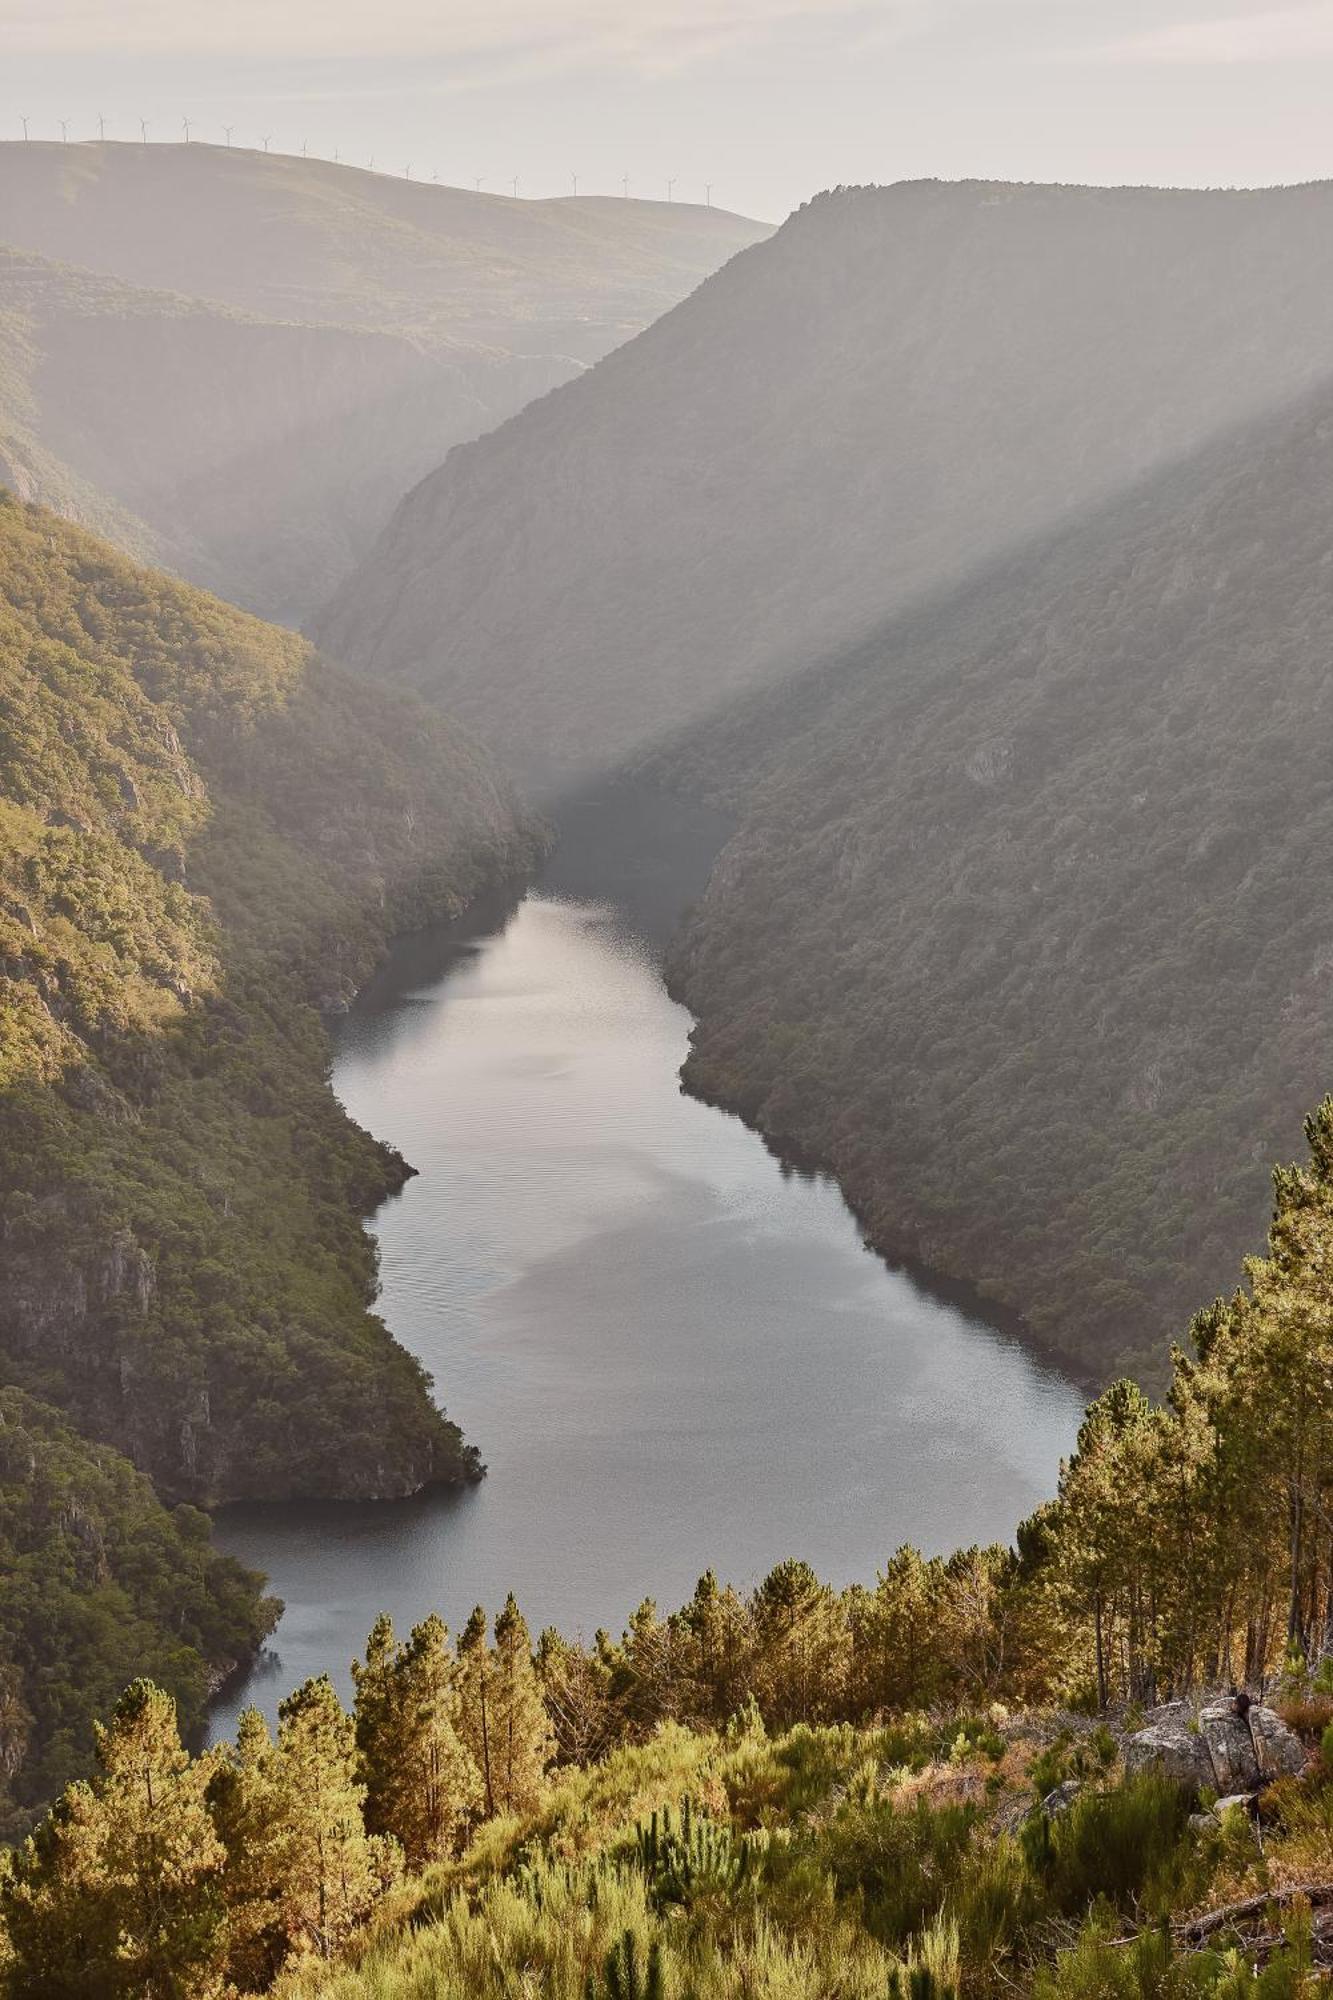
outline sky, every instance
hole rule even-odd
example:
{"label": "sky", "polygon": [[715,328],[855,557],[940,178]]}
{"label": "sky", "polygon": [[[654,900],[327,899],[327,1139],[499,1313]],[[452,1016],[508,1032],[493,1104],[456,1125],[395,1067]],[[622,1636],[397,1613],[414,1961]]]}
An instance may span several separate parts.
{"label": "sky", "polygon": [[821,187],[924,176],[1248,186],[1325,177],[1333,171],[1333,0],[801,0],[334,0],[0,0],[0,136],[47,138],[96,136],[137,140],[146,117],[150,142],[191,138],[247,145],[340,158],[392,172],[536,197],[581,192],[655,197],[705,200],[775,221]]}

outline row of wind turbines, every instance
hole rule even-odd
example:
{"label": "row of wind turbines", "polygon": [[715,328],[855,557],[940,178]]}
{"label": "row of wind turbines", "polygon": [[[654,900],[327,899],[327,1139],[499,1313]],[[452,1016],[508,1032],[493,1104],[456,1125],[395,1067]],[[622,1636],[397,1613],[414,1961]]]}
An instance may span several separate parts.
{"label": "row of wind turbines", "polygon": [[[184,144],[189,145],[198,121],[183,116],[181,122]],[[665,179],[666,200],[672,203],[679,176]],[[141,143],[148,146],[150,120],[139,118]],[[627,172],[621,176],[619,184],[623,198],[629,199],[631,177]],[[225,125],[219,128],[224,136],[226,149],[231,149],[235,126]],[[61,144],[69,144],[69,120],[59,118]],[[97,118],[98,140],[104,143],[106,138],[106,119],[100,113]],[[23,141],[30,142],[30,119],[20,115]],[[519,198],[521,177],[515,174],[509,182],[514,200]],[[265,153],[269,151],[272,135],[259,135],[258,143]],[[705,183],[705,206],[712,207],[713,183]],[[570,177],[574,196],[578,196],[581,176],[574,172]],[[486,186],[486,176],[475,176],[474,189],[480,193]],[[404,178],[411,180],[414,163],[408,162],[401,170]],[[309,158],[308,143],[303,141],[300,149],[301,157]],[[368,171],[376,171],[375,159],[372,154],[367,162]],[[339,151],[335,148],[332,163],[341,164]],[[431,181],[438,184],[438,172],[432,172]]]}

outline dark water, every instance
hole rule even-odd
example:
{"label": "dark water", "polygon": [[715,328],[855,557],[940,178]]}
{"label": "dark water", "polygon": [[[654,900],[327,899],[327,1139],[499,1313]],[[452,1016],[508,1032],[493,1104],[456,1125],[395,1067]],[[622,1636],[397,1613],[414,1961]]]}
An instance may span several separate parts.
{"label": "dark water", "polygon": [[219,1521],[219,1543],[268,1572],[288,1607],[269,1659],[214,1715],[224,1735],[247,1699],[268,1707],[310,1672],[344,1669],[382,1608],[403,1628],[434,1607],[457,1629],[477,1600],[495,1608],[512,1587],[534,1628],[618,1629],[645,1594],[674,1607],[706,1566],[745,1586],[786,1555],[803,1555],[830,1581],[868,1580],[904,1539],[934,1552],[1007,1534],[1049,1490],[1081,1415],[1079,1395],[1020,1350],[871,1256],[834,1185],[786,1173],[741,1123],[682,1096],[677,1081],[690,1019],[665,993],[650,953],[612,906],[540,893],[482,937],[425,936],[407,943],[341,1033],[334,1085],[354,1117],[401,1148],[421,1173],[378,1217],[387,1323],[432,1371],[448,1408],[487,1457],[490,1475],[478,1489],[401,1504],[232,1511]]}

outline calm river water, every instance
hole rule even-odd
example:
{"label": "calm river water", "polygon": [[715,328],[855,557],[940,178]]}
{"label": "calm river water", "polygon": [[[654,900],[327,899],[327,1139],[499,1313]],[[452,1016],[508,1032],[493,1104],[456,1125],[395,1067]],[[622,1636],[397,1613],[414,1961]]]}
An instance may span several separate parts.
{"label": "calm river water", "polygon": [[931,1552],[1002,1537],[1051,1488],[1080,1418],[1080,1396],[1022,1350],[868,1254],[835,1185],[786,1172],[740,1122],[683,1096],[677,1083],[690,1017],[666,995],[651,953],[611,905],[536,893],[472,938],[430,934],[406,942],[340,1033],[334,1086],[355,1119],[398,1146],[421,1172],[378,1216],[387,1323],[432,1371],[445,1404],[490,1464],[479,1488],[405,1503],[231,1510],[218,1521],[218,1543],[268,1573],[287,1606],[267,1659],[214,1713],[214,1732],[227,1735],[248,1700],[267,1709],[308,1674],[331,1669],[346,1689],[348,1663],[381,1608],[403,1629],[434,1607],[457,1629],[478,1600],[495,1609],[512,1587],[533,1628],[618,1629],[644,1595],[675,1607],[707,1566],[743,1586],[795,1553],[833,1582],[867,1579],[905,1539]]}

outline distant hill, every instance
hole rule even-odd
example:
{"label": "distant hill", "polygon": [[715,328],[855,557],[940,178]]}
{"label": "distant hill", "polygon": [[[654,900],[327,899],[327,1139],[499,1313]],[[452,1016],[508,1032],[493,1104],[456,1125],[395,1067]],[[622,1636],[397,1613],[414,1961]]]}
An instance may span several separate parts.
{"label": "distant hill", "polygon": [[526,202],[413,183],[315,161],[204,146],[54,145],[0,143],[0,272],[0,477],[21,495],[70,513],[129,548],[266,615],[297,623],[332,594],[402,496],[457,443],[479,435],[634,333],[766,228],[720,211],[616,200]]}
{"label": "distant hill", "polygon": [[1333,1075],[1333,387],[1325,385],[1279,415],[1252,422],[1062,533],[998,563],[967,587],[898,617],[870,640],[695,731],[639,776],[729,806],[740,823],[676,952],[672,979],[699,1017],[685,1076],[697,1091],[740,1111],[786,1151],[834,1170],[879,1244],[1018,1312],[1059,1359],[1095,1381],[1126,1367],[1159,1379],[1165,1343],[1261,1243],[1272,1200],[1268,1162],[1300,1151],[1302,1112]]}
{"label": "distant hill", "polygon": [[555,791],[869,631],[885,616],[1178,458],[1236,419],[1276,405],[1316,379],[1333,347],[1333,185],[1246,194],[919,183],[822,195],[629,344],[485,438],[458,450],[414,491],[316,627],[327,648],[365,672],[427,691],[478,730],[524,778]]}

